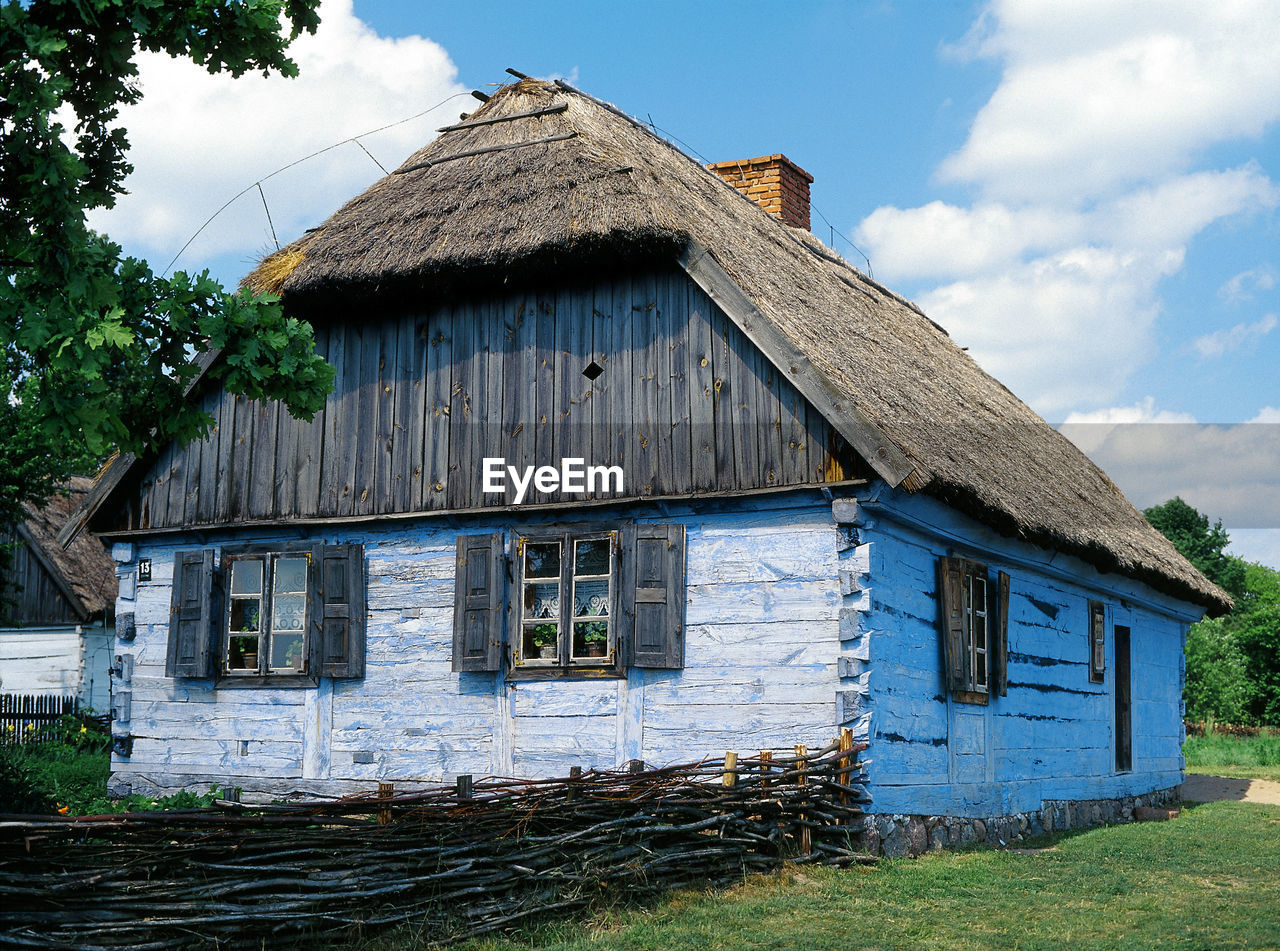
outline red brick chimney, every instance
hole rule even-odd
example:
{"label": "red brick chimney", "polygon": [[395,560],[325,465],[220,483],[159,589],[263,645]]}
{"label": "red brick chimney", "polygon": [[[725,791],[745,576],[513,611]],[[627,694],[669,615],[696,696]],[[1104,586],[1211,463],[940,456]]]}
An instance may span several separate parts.
{"label": "red brick chimney", "polygon": [[792,227],[810,229],[810,187],[813,177],[780,153],[774,155],[743,160],[734,160],[710,164],[708,168],[784,223]]}

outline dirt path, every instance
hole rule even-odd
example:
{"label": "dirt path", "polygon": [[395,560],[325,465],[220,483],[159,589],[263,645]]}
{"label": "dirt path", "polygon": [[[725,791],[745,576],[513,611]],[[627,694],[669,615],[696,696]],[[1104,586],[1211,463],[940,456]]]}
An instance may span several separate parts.
{"label": "dirt path", "polygon": [[1193,802],[1205,802],[1231,800],[1280,805],[1280,782],[1271,780],[1232,778],[1193,774],[1189,774],[1179,790],[1182,800]]}

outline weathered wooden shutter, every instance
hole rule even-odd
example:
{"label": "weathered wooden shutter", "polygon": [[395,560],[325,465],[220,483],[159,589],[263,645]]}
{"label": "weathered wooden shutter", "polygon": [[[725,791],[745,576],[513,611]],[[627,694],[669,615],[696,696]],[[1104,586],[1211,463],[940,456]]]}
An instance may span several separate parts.
{"label": "weathered wooden shutter", "polygon": [[1008,642],[1010,583],[1010,576],[1001,570],[998,574],[998,587],[995,650],[995,670],[992,687],[994,694],[1007,697]]}
{"label": "weathered wooden shutter", "polygon": [[502,663],[504,604],[506,587],[503,534],[495,533],[459,537],[457,543],[455,586],[455,613],[452,670],[457,671],[498,671]]}
{"label": "weathered wooden shutter", "polygon": [[938,563],[938,586],[940,631],[943,647],[946,685],[950,691],[965,690],[969,688],[968,618],[964,603],[964,563],[961,558],[941,557]]}
{"label": "weathered wooden shutter", "polygon": [[220,619],[222,609],[213,603],[214,554],[211,549],[200,551],[183,551],[175,554],[168,647],[166,659],[166,675],[172,677],[210,677],[214,672],[212,643],[215,619]]}
{"label": "weathered wooden shutter", "polygon": [[624,531],[622,602],[625,621],[624,632],[628,641],[627,659],[630,665],[646,668],[677,669],[684,667],[685,591],[685,527],[681,524],[628,526]]}
{"label": "weathered wooden shutter", "polygon": [[313,675],[334,678],[357,678],[365,676],[366,610],[365,581],[363,549],[361,544],[340,545],[316,545],[312,547],[311,655]]}
{"label": "weathered wooden shutter", "polygon": [[1099,601],[1089,601],[1089,610],[1090,682],[1101,683],[1105,681],[1105,605]]}

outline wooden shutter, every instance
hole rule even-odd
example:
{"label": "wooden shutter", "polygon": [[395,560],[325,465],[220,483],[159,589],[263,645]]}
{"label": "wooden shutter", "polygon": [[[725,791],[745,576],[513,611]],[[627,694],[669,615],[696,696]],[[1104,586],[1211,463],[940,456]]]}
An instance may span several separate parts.
{"label": "wooden shutter", "polygon": [[455,585],[455,615],[452,666],[453,671],[498,671],[502,663],[504,603],[506,588],[503,534],[495,533],[459,537],[457,543]]}
{"label": "wooden shutter", "polygon": [[946,685],[951,692],[969,689],[968,617],[964,605],[964,560],[943,556],[938,563],[938,586],[940,633],[942,639]]}
{"label": "wooden shutter", "polygon": [[211,549],[200,551],[188,551],[175,553],[168,648],[166,659],[166,675],[172,677],[210,677],[214,671],[212,644],[215,617],[220,620],[221,608],[213,603],[214,554]]}
{"label": "wooden shutter", "polygon": [[1091,682],[1100,683],[1104,682],[1105,676],[1105,605],[1099,601],[1089,601],[1089,657],[1090,669],[1089,678]]}
{"label": "wooden shutter", "polygon": [[361,544],[334,545],[317,545],[312,548],[312,643],[311,657],[315,663],[312,669],[313,675],[336,678],[363,678],[365,667],[366,606],[363,548]]}
{"label": "wooden shutter", "polygon": [[628,645],[627,658],[631,665],[644,668],[677,669],[684,667],[685,589],[685,527],[681,524],[628,526],[624,531],[622,601]]}
{"label": "wooden shutter", "polygon": [[995,661],[992,688],[994,693],[1000,696],[1007,696],[1008,643],[1010,576],[1001,570],[998,574],[998,586],[996,612],[996,632],[994,648]]}

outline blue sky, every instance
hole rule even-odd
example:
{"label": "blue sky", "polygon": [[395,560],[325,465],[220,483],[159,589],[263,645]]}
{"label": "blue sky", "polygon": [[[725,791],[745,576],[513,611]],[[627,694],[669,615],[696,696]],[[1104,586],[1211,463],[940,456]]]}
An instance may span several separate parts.
{"label": "blue sky", "polygon": [[210,79],[191,66],[147,57],[142,65],[143,103],[122,116],[134,142],[132,194],[96,223],[161,269],[216,209],[248,187],[180,257],[176,266],[236,281],[273,242],[262,199],[283,244],[381,175],[367,153],[349,142],[264,180],[275,169],[335,143],[446,103],[428,114],[359,140],[388,169],[475,103],[465,93],[507,81],[505,67],[566,80],[663,130],[691,154],[712,161],[783,152],[813,175],[814,231],[857,265],[922,306],[993,374],[1091,453],[1139,506],[1179,493],[1232,528],[1242,554],[1280,565],[1280,240],[1280,21],[1271,2],[943,2],[470,4],[325,0],[320,33],[295,45],[300,79]]}

